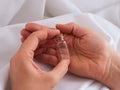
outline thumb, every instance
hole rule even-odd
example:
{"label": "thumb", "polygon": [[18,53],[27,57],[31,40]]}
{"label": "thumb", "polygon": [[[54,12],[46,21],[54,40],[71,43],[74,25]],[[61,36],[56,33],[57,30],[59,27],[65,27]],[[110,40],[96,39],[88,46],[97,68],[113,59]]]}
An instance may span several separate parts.
{"label": "thumb", "polygon": [[74,23],[69,23],[67,24],[57,24],[56,27],[58,29],[63,33],[66,34],[71,34],[77,37],[80,37],[85,35],[89,33],[91,31],[89,30],[88,29],[78,25]]}
{"label": "thumb", "polygon": [[58,64],[50,73],[53,75],[57,82],[67,73],[69,64],[70,64],[70,60],[68,59],[64,59],[62,60],[58,63]]}
{"label": "thumb", "polygon": [[56,27],[58,29],[63,33],[67,34],[71,33],[74,27],[74,24],[70,23],[66,24],[57,24]]}

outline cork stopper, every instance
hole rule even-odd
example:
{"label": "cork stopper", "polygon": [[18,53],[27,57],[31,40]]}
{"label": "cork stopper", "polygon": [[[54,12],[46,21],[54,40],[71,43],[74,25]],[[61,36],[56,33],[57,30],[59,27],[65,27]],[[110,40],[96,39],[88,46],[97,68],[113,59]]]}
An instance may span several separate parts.
{"label": "cork stopper", "polygon": [[55,37],[55,41],[60,42],[58,41],[63,41],[64,39],[64,37],[62,33],[61,33]]}

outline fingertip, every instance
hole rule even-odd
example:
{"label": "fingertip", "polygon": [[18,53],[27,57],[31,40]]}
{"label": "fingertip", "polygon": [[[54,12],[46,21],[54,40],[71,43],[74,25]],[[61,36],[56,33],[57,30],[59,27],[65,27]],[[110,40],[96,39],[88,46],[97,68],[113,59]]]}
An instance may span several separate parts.
{"label": "fingertip", "polygon": [[68,72],[69,60],[62,60],[64,61],[60,61],[54,68],[50,73],[55,76],[53,77],[56,78],[57,82],[58,81],[63,78],[66,73]]}
{"label": "fingertip", "polygon": [[67,34],[71,33],[72,29],[72,26],[71,26],[67,24],[58,24],[57,23],[56,28],[59,29],[62,33]]}
{"label": "fingertip", "polygon": [[30,27],[28,26],[32,23],[27,23],[25,26],[25,28]]}
{"label": "fingertip", "polygon": [[64,59],[62,60],[61,60],[51,72],[55,73],[53,74],[58,74],[59,72],[59,76],[60,78],[64,76],[68,70],[68,67],[70,63],[70,60],[68,59]]}
{"label": "fingertip", "polygon": [[24,36],[29,36],[30,34],[30,32],[25,29],[24,28],[21,32],[21,35]]}
{"label": "fingertip", "polygon": [[29,30],[29,29],[33,28],[34,24],[35,23],[29,23],[31,22],[27,23],[25,26],[25,29]]}
{"label": "fingertip", "polygon": [[56,28],[59,29],[64,25],[62,24],[56,24]]}
{"label": "fingertip", "polygon": [[23,36],[24,34],[25,28],[21,30],[20,34]]}
{"label": "fingertip", "polygon": [[[68,68],[68,67],[70,63],[70,60],[68,59],[64,59],[60,61],[60,67],[63,66],[64,68],[64,70],[65,68],[67,72]],[[61,70],[62,70],[62,69],[61,68]]]}
{"label": "fingertip", "polygon": [[47,30],[48,34],[48,38],[52,38],[60,34],[60,30],[57,29],[53,30],[48,30],[50,29]]}

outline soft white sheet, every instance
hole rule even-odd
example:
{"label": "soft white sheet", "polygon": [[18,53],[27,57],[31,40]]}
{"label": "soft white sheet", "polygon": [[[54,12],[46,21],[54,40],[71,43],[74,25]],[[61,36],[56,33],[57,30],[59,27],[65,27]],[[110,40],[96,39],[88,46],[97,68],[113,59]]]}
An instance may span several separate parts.
{"label": "soft white sheet", "polygon": [[[96,32],[100,33],[110,44],[116,51],[120,52],[120,46],[119,48],[120,42],[120,28],[114,25],[102,18],[95,15],[93,15],[96,14],[101,16],[105,16],[108,20],[115,24],[115,23],[120,18],[116,19],[112,18],[113,13],[108,15],[109,10],[107,9],[110,7],[113,9],[109,9],[112,11],[116,10],[119,11],[120,9],[115,9],[117,7],[111,7],[111,5],[113,5],[118,2],[120,1],[118,0],[90,0],[92,1],[86,0],[77,0],[73,3],[74,0],[35,0],[22,0],[19,2],[23,4],[19,4],[21,5],[21,9],[20,10],[20,6],[16,6],[16,8],[12,9],[12,7],[9,7],[11,10],[10,14],[9,12],[7,18],[2,16],[0,16],[0,20],[2,17],[3,23],[1,20],[0,23],[1,26],[6,25],[5,27],[1,27],[0,30],[0,42],[1,40],[0,49],[0,61],[1,59],[0,68],[0,90],[10,90],[9,87],[8,83],[9,69],[9,63],[10,59],[18,49],[21,43],[20,40],[20,31],[24,26],[26,24],[19,24],[19,23],[32,21],[33,20],[39,20],[35,23],[38,23],[52,27],[54,27],[56,23],[63,23],[74,22],[80,25],[87,27]],[[107,88],[98,82],[97,82],[93,80],[82,78],[69,74],[67,74],[58,84],[55,88],[54,90],[110,90]],[[39,64],[44,69],[49,69],[51,68],[45,65]],[[4,13],[6,16],[6,13],[3,7],[3,12],[0,7],[0,15]],[[46,13],[46,17],[50,19],[46,20],[42,17],[45,17],[44,12]],[[82,12],[91,12],[95,14],[93,14],[86,14]],[[18,24],[7,26],[7,24],[12,24],[14,23],[18,23]],[[119,13],[116,13],[115,16],[118,17]],[[11,4],[15,3],[14,1],[12,2],[8,4]],[[8,0],[4,0],[4,1],[8,3]],[[46,11],[44,8],[46,5]],[[120,25],[119,23],[115,25]],[[43,19],[45,20],[41,20],[39,19]],[[3,2],[2,0],[0,3]],[[6,3],[3,4],[6,5]],[[11,13],[11,12],[13,12],[15,13]],[[118,6],[119,8],[119,3]],[[101,10],[104,9],[103,11]],[[109,19],[108,18],[109,15]]]}
{"label": "soft white sheet", "polygon": [[120,27],[120,2],[118,3],[113,5],[107,8],[96,13],[98,15],[103,17],[111,22],[119,27]]}
{"label": "soft white sheet", "polygon": [[26,0],[0,0],[0,26],[3,26],[8,24],[15,15],[19,10],[25,1]]}

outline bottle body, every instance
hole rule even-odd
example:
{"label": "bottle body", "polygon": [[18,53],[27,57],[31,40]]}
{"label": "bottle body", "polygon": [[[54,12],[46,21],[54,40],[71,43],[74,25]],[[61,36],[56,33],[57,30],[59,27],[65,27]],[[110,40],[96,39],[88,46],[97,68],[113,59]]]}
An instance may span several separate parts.
{"label": "bottle body", "polygon": [[57,42],[56,51],[57,49],[57,55],[59,60],[66,59],[70,59],[69,53],[66,41],[64,40]]}

